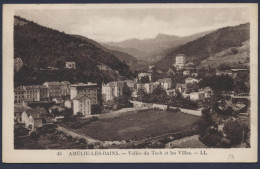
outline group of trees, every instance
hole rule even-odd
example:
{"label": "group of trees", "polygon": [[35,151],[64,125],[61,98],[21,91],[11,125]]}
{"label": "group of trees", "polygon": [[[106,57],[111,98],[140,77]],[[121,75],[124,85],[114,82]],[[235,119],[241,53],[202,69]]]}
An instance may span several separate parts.
{"label": "group of trees", "polygon": [[218,121],[217,123],[216,119],[214,120],[213,116],[213,112],[210,111],[210,109],[204,109],[202,112],[202,116],[200,120],[198,122],[197,127],[200,137],[199,139],[206,145],[209,147],[215,147],[228,148],[241,143],[241,142],[245,140],[249,137],[248,132],[249,131],[247,126],[242,125],[238,120],[229,119],[225,121],[222,122],[221,125],[224,125],[223,129],[219,129],[220,122]]}
{"label": "group of trees", "polygon": [[142,87],[138,89],[137,94],[137,100],[144,102],[153,103],[167,104],[168,102],[168,97],[166,92],[159,84],[153,91],[152,93],[147,93],[145,89],[145,88]]}
{"label": "group of trees", "polygon": [[118,108],[134,107],[133,106],[133,104],[129,101],[132,93],[129,87],[125,84],[124,84],[122,88],[122,95],[118,97],[114,98],[115,104],[119,105],[118,106]]}
{"label": "group of trees", "polygon": [[213,89],[215,93],[218,93],[224,91],[230,91],[234,90],[234,82],[233,78],[227,75],[223,75],[219,76],[215,75],[211,75],[213,76],[206,77],[201,80],[198,85],[199,85],[200,88],[207,87],[209,87]]}

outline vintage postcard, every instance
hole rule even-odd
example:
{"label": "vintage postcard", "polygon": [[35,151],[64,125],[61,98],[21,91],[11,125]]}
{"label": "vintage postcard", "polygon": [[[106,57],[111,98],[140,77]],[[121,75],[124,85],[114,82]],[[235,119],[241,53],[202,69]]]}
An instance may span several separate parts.
{"label": "vintage postcard", "polygon": [[3,11],[3,137],[3,162],[8,163],[132,163],[223,162],[257,162],[258,86],[258,5],[253,3],[219,4],[173,4],[3,4]]}

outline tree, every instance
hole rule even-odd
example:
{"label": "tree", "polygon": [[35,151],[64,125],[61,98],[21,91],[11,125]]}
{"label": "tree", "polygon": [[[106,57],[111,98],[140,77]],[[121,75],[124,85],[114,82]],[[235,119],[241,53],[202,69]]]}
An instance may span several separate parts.
{"label": "tree", "polygon": [[216,130],[214,129],[208,128],[205,132],[205,134],[200,136],[200,140],[206,145],[210,147],[216,147],[220,143],[222,138],[222,134]]}
{"label": "tree", "polygon": [[225,125],[223,129],[224,131],[224,132],[229,140],[231,145],[235,145],[241,143],[243,136],[243,129],[239,122],[236,120],[232,120],[228,121]]}
{"label": "tree", "polygon": [[91,114],[101,114],[102,111],[100,105],[91,105]]}
{"label": "tree", "polygon": [[231,51],[233,54],[237,54],[238,53],[238,49],[236,48],[232,48]]}
{"label": "tree", "polygon": [[147,95],[148,95],[144,88],[142,87],[138,89],[137,94],[137,98],[139,101],[143,101],[146,97],[147,99]]}
{"label": "tree", "polygon": [[246,85],[244,80],[238,80],[237,82],[236,80],[235,88],[235,92],[238,93],[249,93],[249,87]]}
{"label": "tree", "polygon": [[229,70],[231,69],[231,67],[225,64],[221,64],[218,69],[222,71]]}
{"label": "tree", "polygon": [[129,102],[129,97],[128,97],[124,95],[114,98],[114,100],[116,103],[117,104],[118,104],[120,108],[132,107],[132,103]]}
{"label": "tree", "polygon": [[132,93],[129,87],[125,84],[124,83],[122,90],[122,94],[128,98],[130,98]]}
{"label": "tree", "polygon": [[52,112],[53,115],[56,116],[60,116],[62,113],[57,109],[59,108],[55,108]]}
{"label": "tree", "polygon": [[210,109],[206,109],[202,110],[202,115],[199,121],[198,122],[197,126],[198,132],[201,134],[199,135],[204,135],[206,132],[207,128],[209,128],[211,126],[215,125],[215,124],[210,113]]}
{"label": "tree", "polygon": [[149,76],[145,76],[141,77],[142,78],[138,81],[141,83],[149,83],[150,81]]}
{"label": "tree", "polygon": [[227,75],[215,76],[217,75],[211,75],[213,76],[203,78],[199,83],[199,88],[208,87],[212,88],[214,91],[214,93],[225,91],[230,91],[234,90],[234,82],[233,78]]}
{"label": "tree", "polygon": [[163,104],[167,104],[168,102],[167,94],[165,90],[160,86],[162,85],[158,85],[153,91],[151,97],[153,97],[155,101],[155,102]]}

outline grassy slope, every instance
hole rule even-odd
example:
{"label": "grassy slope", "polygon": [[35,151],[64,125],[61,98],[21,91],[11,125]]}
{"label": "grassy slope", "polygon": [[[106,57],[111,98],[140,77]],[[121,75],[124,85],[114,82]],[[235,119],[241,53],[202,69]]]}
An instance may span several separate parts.
{"label": "grassy slope", "polygon": [[139,140],[147,137],[151,137],[160,135],[165,134],[171,132],[177,132],[183,130],[188,129],[194,126],[199,117],[185,114],[183,113],[172,113],[160,111],[149,110],[131,114],[122,116],[114,118],[108,119],[101,119],[97,121],[91,123],[76,131],[81,133],[103,141],[108,140],[129,140],[127,139],[135,140]]}
{"label": "grassy slope", "polygon": [[[245,41],[242,46],[238,47],[232,47],[217,53],[209,57],[204,60],[203,59],[198,67],[199,68],[209,66],[213,68],[214,68],[220,65],[220,64],[224,64],[228,65],[232,67],[249,66],[249,60],[250,54],[249,50],[250,46],[249,45],[249,41]],[[235,49],[239,52],[235,54],[232,52],[232,49]]]}

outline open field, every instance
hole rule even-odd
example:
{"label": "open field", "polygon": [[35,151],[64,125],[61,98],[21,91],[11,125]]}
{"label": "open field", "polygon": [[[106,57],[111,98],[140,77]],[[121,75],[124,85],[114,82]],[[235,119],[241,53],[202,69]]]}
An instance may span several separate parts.
{"label": "open field", "polygon": [[199,117],[178,112],[170,112],[154,110],[142,110],[137,113],[133,113],[129,112],[129,115],[125,114],[121,116],[109,119],[102,119],[95,121],[76,130],[72,130],[85,135],[86,135],[98,140],[105,141],[138,140],[142,139],[156,136],[173,132],[176,132],[189,129],[195,126],[195,124]]}

